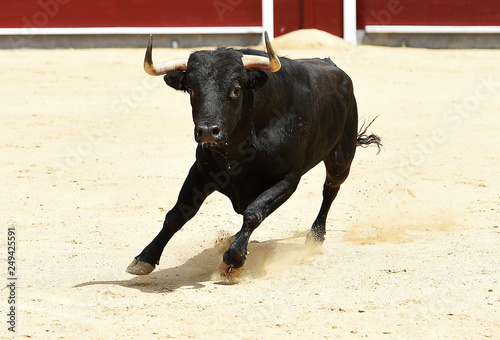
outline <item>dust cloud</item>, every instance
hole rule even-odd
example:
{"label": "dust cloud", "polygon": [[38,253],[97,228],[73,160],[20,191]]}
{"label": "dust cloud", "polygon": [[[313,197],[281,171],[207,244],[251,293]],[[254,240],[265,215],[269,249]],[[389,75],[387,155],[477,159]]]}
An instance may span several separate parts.
{"label": "dust cloud", "polygon": [[378,199],[377,203],[381,208],[377,210],[375,209],[370,209],[370,216],[362,214],[351,226],[344,236],[344,241],[359,245],[371,245],[379,243],[403,243],[410,242],[426,235],[431,231],[441,231],[446,232],[455,230],[460,228],[459,213],[450,211],[449,202],[435,203],[431,204],[425,199],[417,197],[411,188],[397,187],[395,189],[391,189],[387,195]]}

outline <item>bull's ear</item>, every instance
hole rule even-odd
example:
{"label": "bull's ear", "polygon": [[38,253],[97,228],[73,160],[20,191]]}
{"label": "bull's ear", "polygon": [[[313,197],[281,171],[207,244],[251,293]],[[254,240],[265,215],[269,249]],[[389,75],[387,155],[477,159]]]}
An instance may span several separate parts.
{"label": "bull's ear", "polygon": [[268,79],[268,75],[265,72],[256,70],[251,70],[253,71],[248,71],[247,84],[249,88],[253,90],[257,90],[263,86]]}
{"label": "bull's ear", "polygon": [[184,91],[188,90],[187,89],[185,85],[185,72],[183,71],[173,71],[166,74],[165,73],[164,80],[167,85],[177,90]]}

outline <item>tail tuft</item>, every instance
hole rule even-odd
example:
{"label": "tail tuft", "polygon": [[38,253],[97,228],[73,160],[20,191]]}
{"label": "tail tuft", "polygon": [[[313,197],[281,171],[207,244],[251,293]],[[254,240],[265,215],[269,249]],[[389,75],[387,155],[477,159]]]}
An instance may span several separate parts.
{"label": "tail tuft", "polygon": [[378,150],[377,155],[380,151],[380,149],[383,145],[380,137],[374,134],[367,135],[366,133],[368,129],[378,116],[371,120],[365,127],[365,121],[363,124],[360,129],[360,132],[358,132],[357,139],[357,146],[366,147],[370,145],[375,144],[378,148]]}

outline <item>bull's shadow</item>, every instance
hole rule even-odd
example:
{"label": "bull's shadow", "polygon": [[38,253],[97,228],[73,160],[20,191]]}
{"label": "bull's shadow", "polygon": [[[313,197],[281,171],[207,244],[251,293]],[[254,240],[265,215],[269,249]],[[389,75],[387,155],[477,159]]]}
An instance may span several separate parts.
{"label": "bull's shadow", "polygon": [[[92,281],[79,284],[73,287],[82,287],[94,285],[117,285],[129,288],[134,288],[146,293],[163,293],[172,292],[180,288],[191,289],[204,288],[207,281],[222,284],[230,283],[221,279],[218,270],[224,252],[230,244],[226,241],[222,241],[196,255],[179,266],[165,269],[157,270],[146,276],[135,276],[128,280],[102,281]],[[239,280],[244,280],[262,277],[272,272],[281,270],[285,267],[306,261],[319,252],[319,248],[312,248],[304,244],[305,232],[288,238],[270,240],[262,242],[253,241],[248,244],[249,253],[243,273]]]}

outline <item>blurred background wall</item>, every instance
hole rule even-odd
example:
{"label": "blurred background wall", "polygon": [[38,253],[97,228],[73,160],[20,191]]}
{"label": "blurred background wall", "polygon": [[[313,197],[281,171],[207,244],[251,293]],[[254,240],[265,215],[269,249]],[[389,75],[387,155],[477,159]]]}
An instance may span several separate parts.
{"label": "blurred background wall", "polygon": [[438,48],[500,48],[500,1],[495,0],[320,0],[174,0],[17,0],[0,4],[0,48],[26,48],[143,47],[146,35],[153,32],[158,46],[173,47],[192,47],[208,45],[255,45],[261,43],[263,30],[267,29],[275,37],[300,29],[316,28],[341,37],[354,36],[351,43]]}

